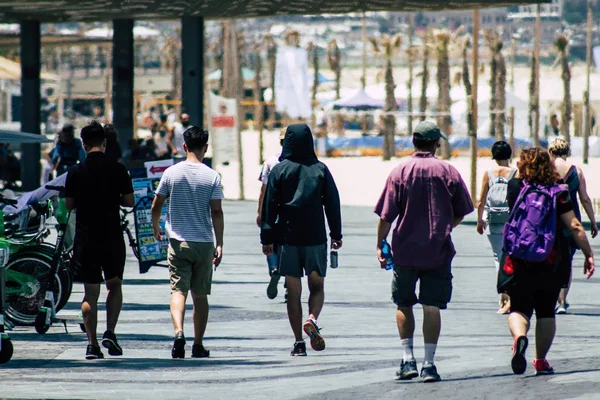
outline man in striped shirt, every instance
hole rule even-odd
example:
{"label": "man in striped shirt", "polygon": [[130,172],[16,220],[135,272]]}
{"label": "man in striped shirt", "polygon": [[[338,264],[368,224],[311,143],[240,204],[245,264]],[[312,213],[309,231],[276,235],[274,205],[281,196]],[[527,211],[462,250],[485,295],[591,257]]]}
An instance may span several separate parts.
{"label": "man in striped shirt", "polygon": [[[220,176],[202,162],[208,147],[208,132],[194,126],[183,132],[186,160],[167,169],[159,182],[152,208],[152,217],[155,240],[162,241],[162,234],[159,222],[162,208],[168,198],[166,228],[169,241],[168,261],[172,294],[170,303],[171,315],[175,332],[175,339],[172,351],[172,358],[185,358],[185,340],[183,324],[187,295],[190,291],[193,299],[194,343],[192,350],[192,357],[209,357],[209,351],[203,347],[203,338],[207,324],[209,309],[207,297],[211,292],[212,274],[212,265],[216,269],[221,262],[223,241],[224,221],[221,202],[223,198]],[[214,242],[213,231],[216,238],[216,247]]]}

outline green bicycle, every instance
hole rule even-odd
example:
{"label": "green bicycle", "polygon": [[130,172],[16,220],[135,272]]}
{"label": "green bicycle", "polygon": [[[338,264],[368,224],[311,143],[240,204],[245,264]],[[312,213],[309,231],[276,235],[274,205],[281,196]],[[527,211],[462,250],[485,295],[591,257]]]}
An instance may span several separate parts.
{"label": "green bicycle", "polygon": [[46,296],[46,286],[56,299],[55,311],[61,310],[67,302],[71,293],[72,283],[71,274],[67,266],[67,260],[62,257],[59,261],[59,265],[53,277],[53,281],[45,286],[44,281],[52,270],[53,260],[56,253],[56,246],[42,242],[50,234],[45,222],[55,213],[52,200],[35,207],[39,218],[33,222],[33,232],[19,232],[13,233],[5,239],[10,247],[10,257],[6,266],[5,299],[5,306],[4,313],[10,323],[17,325],[34,325],[40,308],[43,307]]}

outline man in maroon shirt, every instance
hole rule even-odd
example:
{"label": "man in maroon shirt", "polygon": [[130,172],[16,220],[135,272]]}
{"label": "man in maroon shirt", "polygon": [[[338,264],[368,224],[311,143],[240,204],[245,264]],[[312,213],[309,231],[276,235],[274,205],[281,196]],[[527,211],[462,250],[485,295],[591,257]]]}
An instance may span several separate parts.
{"label": "man in maroon shirt", "polygon": [[[408,380],[419,376],[413,352],[413,337],[415,326],[413,306],[419,302],[423,307],[424,315],[423,331],[425,344],[425,355],[421,376],[425,382],[433,382],[441,380],[434,363],[434,356],[441,329],[440,309],[445,309],[451,298],[452,288],[451,262],[455,254],[450,232],[474,209],[467,189],[459,173],[452,165],[436,158],[434,154],[442,140],[448,139],[433,122],[423,121],[416,128],[412,139],[416,152],[409,161],[396,167],[391,173],[378,203],[375,208],[375,213],[380,216],[377,239],[377,255],[382,268],[387,264],[381,249],[382,241],[387,238],[394,220],[398,219],[392,235],[391,245],[394,263],[394,274],[392,286],[392,298],[397,307],[397,323],[404,351],[403,359],[399,370],[396,374],[395,380]],[[420,281],[419,298],[415,293],[416,281]]]}

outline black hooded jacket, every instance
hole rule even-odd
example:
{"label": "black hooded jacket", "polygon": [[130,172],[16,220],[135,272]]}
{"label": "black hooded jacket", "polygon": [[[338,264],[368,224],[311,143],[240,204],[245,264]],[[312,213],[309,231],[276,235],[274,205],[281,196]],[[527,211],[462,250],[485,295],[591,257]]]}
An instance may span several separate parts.
{"label": "black hooded jacket", "polygon": [[342,240],[341,214],[339,194],[332,176],[327,167],[317,159],[314,149],[313,138],[309,127],[304,124],[294,124],[287,128],[279,164],[274,167],[269,176],[262,209],[261,244],[285,244],[297,246],[309,246],[327,243],[325,225],[324,210],[327,217],[331,239]]}

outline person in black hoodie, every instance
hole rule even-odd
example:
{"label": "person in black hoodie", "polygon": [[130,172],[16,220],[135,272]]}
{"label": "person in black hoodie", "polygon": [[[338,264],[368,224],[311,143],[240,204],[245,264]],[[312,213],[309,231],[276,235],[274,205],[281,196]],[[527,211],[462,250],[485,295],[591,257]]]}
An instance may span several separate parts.
{"label": "person in black hoodie", "polygon": [[[280,244],[278,273],[286,277],[288,293],[287,309],[291,327],[296,339],[291,356],[306,356],[306,347],[302,334],[302,329],[310,337],[312,348],[316,351],[325,350],[325,342],[319,331],[317,319],[322,309],[324,300],[324,279],[326,275],[327,259],[327,241],[324,211],[327,217],[331,240],[331,248],[336,250],[342,247],[341,215],[339,194],[333,178],[327,167],[317,159],[314,149],[312,132],[306,124],[294,124],[287,128],[279,164],[272,169],[266,189],[262,208],[261,239],[264,254],[268,256],[273,254],[275,243]],[[305,273],[308,277],[309,291],[309,319],[302,323],[302,311],[301,298],[302,286],[301,279]]]}

